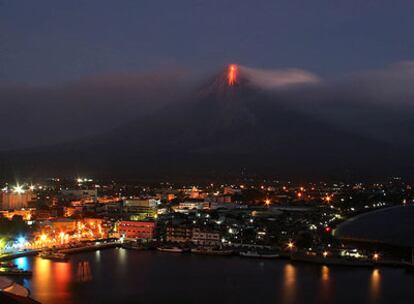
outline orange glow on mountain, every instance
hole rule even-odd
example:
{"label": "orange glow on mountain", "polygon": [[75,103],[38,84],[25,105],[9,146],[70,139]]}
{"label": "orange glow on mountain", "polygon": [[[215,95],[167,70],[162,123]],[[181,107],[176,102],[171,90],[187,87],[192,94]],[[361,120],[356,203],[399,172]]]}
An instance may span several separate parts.
{"label": "orange glow on mountain", "polygon": [[233,64],[230,64],[228,70],[228,85],[231,86],[235,85],[237,76],[237,66]]}

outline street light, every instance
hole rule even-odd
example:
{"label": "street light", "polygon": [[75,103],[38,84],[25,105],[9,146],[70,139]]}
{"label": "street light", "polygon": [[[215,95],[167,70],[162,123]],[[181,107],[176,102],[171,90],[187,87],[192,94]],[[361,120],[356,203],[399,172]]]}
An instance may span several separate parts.
{"label": "street light", "polygon": [[13,192],[19,194],[23,194],[25,191],[21,185],[17,184],[17,185],[13,187]]}

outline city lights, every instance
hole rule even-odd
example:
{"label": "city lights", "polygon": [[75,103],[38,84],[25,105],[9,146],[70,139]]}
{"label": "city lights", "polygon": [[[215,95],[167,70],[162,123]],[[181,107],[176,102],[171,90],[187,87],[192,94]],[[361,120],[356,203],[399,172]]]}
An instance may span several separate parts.
{"label": "city lights", "polygon": [[24,245],[26,242],[26,238],[21,236],[21,237],[18,238],[18,242],[20,245]]}
{"label": "city lights", "polygon": [[6,240],[2,238],[0,238],[0,252],[1,254],[4,250],[6,245]]}
{"label": "city lights", "polygon": [[18,184],[17,185],[13,187],[13,192],[17,194],[21,194],[25,193],[25,191],[23,187],[24,186],[22,186]]}

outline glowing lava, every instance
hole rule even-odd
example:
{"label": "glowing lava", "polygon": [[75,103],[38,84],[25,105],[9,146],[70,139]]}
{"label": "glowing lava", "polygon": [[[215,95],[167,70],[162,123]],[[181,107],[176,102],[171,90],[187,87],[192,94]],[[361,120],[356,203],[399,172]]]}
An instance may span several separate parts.
{"label": "glowing lava", "polygon": [[228,85],[231,86],[235,85],[236,84],[237,72],[237,66],[233,64],[230,64],[228,70]]}

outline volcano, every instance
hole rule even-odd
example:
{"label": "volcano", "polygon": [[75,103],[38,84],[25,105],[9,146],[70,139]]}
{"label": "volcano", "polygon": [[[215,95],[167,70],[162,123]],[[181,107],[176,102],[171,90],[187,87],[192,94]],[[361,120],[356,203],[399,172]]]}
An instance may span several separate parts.
{"label": "volcano", "polygon": [[281,101],[277,92],[270,92],[255,85],[238,65],[231,64],[203,85],[193,91],[187,99],[175,104],[171,104],[152,114],[101,135],[51,147],[3,153],[1,160],[2,171],[30,175],[71,175],[86,174],[90,176],[168,177],[177,176],[213,176],[222,175],[237,176],[243,173],[291,178],[362,176],[380,176],[393,173],[403,165],[403,157],[396,162],[394,146],[342,129],[297,110],[285,101]]}

